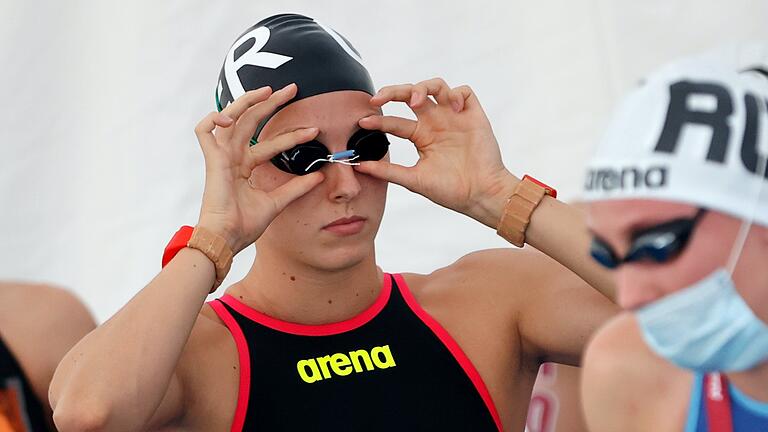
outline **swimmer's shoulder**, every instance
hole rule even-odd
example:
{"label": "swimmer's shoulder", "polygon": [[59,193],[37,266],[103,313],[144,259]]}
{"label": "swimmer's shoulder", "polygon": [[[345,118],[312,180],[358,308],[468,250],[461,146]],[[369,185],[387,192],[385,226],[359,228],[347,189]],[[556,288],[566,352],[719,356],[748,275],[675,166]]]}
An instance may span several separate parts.
{"label": "swimmer's shoulder", "polygon": [[580,282],[580,278],[546,255],[532,248],[517,249],[513,248],[500,248],[476,251],[462,257],[453,263],[426,275],[409,273],[402,274],[418,302],[428,302],[435,299],[444,299],[464,302],[469,299],[474,303],[482,307],[492,304],[497,308],[506,306],[511,314],[523,307],[534,297],[540,296],[543,291],[568,287],[575,281]]}
{"label": "swimmer's shoulder", "polygon": [[586,419],[590,430],[597,432],[618,430],[627,431],[679,431],[684,423],[692,380],[691,374],[675,367],[654,354],[644,342],[635,318],[629,313],[625,312],[612,319],[594,334],[587,347],[582,365],[582,381],[581,392]]}
{"label": "swimmer's shoulder", "polygon": [[513,300],[515,296],[510,296],[510,292],[518,289],[522,290],[530,281],[531,269],[541,258],[536,256],[538,252],[509,249],[492,249],[473,252],[444,267],[438,269],[429,274],[404,273],[403,276],[409,289],[420,304],[425,303],[446,302],[466,305],[468,300],[473,304],[496,303]]}

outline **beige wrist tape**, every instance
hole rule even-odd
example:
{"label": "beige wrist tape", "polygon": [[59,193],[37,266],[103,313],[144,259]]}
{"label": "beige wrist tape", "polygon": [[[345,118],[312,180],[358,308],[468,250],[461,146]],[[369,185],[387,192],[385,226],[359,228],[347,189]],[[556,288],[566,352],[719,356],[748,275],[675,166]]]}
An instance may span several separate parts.
{"label": "beige wrist tape", "polygon": [[192,235],[187,244],[187,247],[196,249],[202,252],[213,262],[216,272],[216,279],[210,293],[213,293],[221,284],[231,268],[233,253],[227,244],[224,238],[202,227],[195,227]]}
{"label": "beige wrist tape", "polygon": [[525,235],[532,214],[543,198],[546,193],[546,189],[539,185],[525,178],[517,186],[507,201],[497,230],[497,234],[516,246],[523,247],[525,243]]}

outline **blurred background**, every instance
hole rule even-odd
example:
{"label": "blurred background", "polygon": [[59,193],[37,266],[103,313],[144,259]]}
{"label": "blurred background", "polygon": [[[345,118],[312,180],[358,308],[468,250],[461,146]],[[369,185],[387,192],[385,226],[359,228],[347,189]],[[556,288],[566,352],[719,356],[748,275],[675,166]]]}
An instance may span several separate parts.
{"label": "blurred background", "polygon": [[[180,225],[196,223],[204,179],[203,161],[192,128],[214,105],[214,90],[224,53],[243,30],[270,14],[289,12],[307,14],[338,30],[360,51],[378,87],[442,76],[452,85],[469,84],[475,89],[494,127],[507,167],[517,175],[531,174],[558,188],[564,200],[578,200],[584,164],[619,97],[652,69],[676,57],[718,47],[726,51],[735,43],[768,39],[768,3],[763,0],[693,1],[648,0],[438,1],[160,1],[0,1],[0,81],[7,99],[0,110],[0,279],[46,282],[69,288],[79,294],[100,321],[109,317],[159,271],[163,247]],[[380,265],[387,271],[431,272],[473,250],[508,246],[494,231],[393,185],[377,245]],[[407,142],[392,142],[392,160],[411,165],[417,156]],[[244,275],[255,252],[252,247],[237,257],[229,282]],[[386,113],[408,115],[404,106],[387,106]]]}

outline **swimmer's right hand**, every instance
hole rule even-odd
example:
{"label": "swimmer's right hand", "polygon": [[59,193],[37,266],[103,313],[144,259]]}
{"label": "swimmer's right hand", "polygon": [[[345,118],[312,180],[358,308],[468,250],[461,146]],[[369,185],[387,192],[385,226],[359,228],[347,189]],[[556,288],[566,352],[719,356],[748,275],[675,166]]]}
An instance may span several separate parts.
{"label": "swimmer's right hand", "polygon": [[265,191],[250,185],[249,180],[253,168],[269,161],[274,156],[297,145],[314,139],[318,133],[318,128],[300,129],[282,134],[252,146],[248,144],[260,121],[280,106],[295,97],[298,89],[294,83],[274,92],[268,86],[248,92],[226,107],[221,113],[211,112],[194,128],[205,158],[206,177],[204,193],[198,224],[225,238],[235,254],[257,240],[276,216],[290,203],[308,192],[323,180],[323,174],[319,172],[296,177],[272,191]]}

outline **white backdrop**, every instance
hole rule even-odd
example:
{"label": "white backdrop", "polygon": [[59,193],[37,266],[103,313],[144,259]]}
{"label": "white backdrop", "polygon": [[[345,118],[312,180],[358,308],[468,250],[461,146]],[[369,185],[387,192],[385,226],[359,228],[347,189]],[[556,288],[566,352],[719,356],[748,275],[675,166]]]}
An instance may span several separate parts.
{"label": "white backdrop", "polygon": [[[57,283],[78,292],[101,321],[111,315],[158,272],[163,246],[180,224],[195,224],[203,185],[203,161],[192,130],[198,119],[214,108],[213,96],[220,65],[227,48],[244,29],[274,12],[297,12],[316,17],[346,36],[359,49],[378,86],[443,76],[451,85],[470,84],[476,90],[493,124],[508,168],[519,175],[530,173],[558,187],[565,200],[578,198],[584,163],[618,97],[649,70],[673,58],[725,43],[768,39],[768,3],[762,0],[682,1],[661,0],[427,1],[131,1],[0,1],[0,80],[6,100],[0,109],[0,278]],[[476,249],[507,246],[493,231],[393,185],[378,242],[379,262],[385,270],[428,272]],[[252,248],[237,258],[229,282],[245,274],[254,253]],[[416,154],[403,142],[393,145],[393,161],[412,163]],[[404,113],[403,108],[389,108],[389,113]]]}

